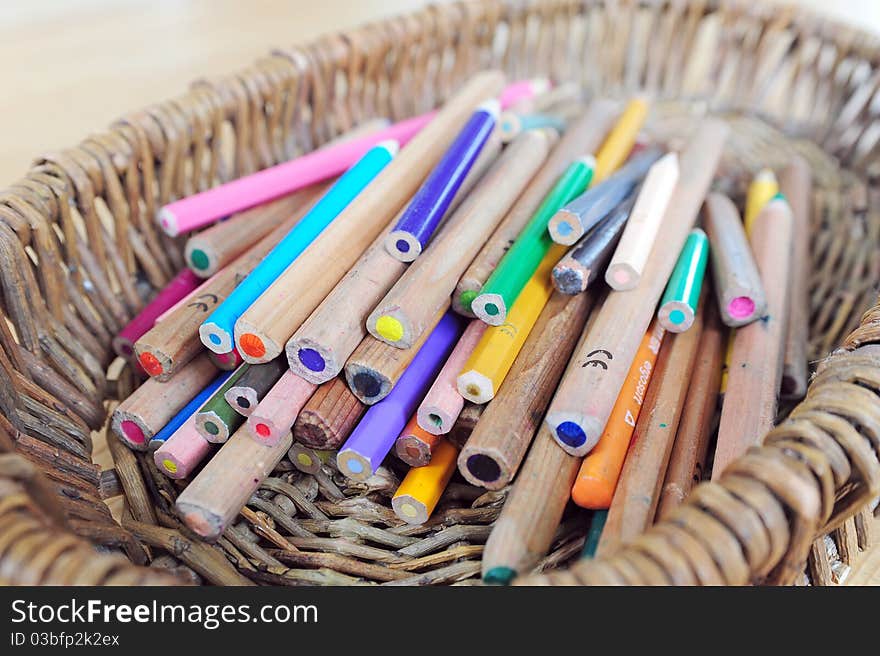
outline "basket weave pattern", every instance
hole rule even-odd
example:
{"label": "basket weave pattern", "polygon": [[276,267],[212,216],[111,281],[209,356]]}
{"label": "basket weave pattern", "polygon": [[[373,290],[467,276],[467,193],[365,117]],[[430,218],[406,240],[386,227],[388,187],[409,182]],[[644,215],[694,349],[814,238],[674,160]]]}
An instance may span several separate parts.
{"label": "basket weave pattern", "polygon": [[[397,479],[388,469],[373,487],[345,488],[340,478],[299,476],[285,460],[216,547],[198,543],[181,532],[171,510],[179,486],[156,472],[151,459],[133,454],[107,435],[117,468],[110,478],[91,462],[92,431],[102,429],[109,401],[125,398],[137,382],[129,366],[109,376],[112,337],[182,265],[182,242],[164,236],[153,221],[158,207],[175,199],[305,153],[371,117],[405,118],[439,105],[468,75],[485,68],[502,68],[512,80],[539,75],[581,83],[588,96],[624,97],[643,90],[658,100],[649,129],[665,136],[692,125],[695,114],[720,113],[735,129],[720,172],[734,194],[760,166],[782,164],[794,151],[807,157],[814,169],[810,357],[821,361],[807,398],[753,450],[734,464],[718,483],[701,484],[677,513],[613,558],[552,571],[578,552],[584,528],[581,522],[563,523],[544,568],[553,570],[529,583],[791,583],[802,573],[816,537],[847,525],[880,491],[880,315],[874,282],[880,277],[880,199],[874,181],[880,132],[870,101],[880,88],[880,43],[862,33],[824,22],[800,10],[721,0],[488,0],[450,4],[319,39],[305,46],[275,51],[235,76],[195,82],[188,94],[129,115],[75,147],[41,156],[22,179],[0,193],[0,357],[0,501],[0,583],[167,583],[176,579],[146,565],[159,547],[182,562],[193,578],[221,584],[394,582],[437,583],[470,580],[479,572],[479,553],[505,496],[454,484],[426,527],[403,527],[387,505]],[[123,490],[127,498],[122,527],[114,521],[102,499]],[[94,554],[87,542],[122,553]]]}

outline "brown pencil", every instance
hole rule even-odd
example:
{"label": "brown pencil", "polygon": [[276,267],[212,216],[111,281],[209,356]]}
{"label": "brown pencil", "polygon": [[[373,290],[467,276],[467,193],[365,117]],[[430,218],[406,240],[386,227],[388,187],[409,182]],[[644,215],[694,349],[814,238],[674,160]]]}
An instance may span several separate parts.
{"label": "brown pencil", "polygon": [[320,450],[336,449],[344,443],[364,412],[366,408],[351,391],[343,379],[338,377],[321,385],[299,413],[293,428],[294,439],[305,446]]}
{"label": "brown pencil", "polygon": [[780,175],[780,190],[785,196],[791,208],[793,221],[793,259],[791,279],[789,323],[787,329],[781,389],[782,397],[788,399],[801,399],[806,395],[808,374],[807,357],[807,343],[809,331],[809,312],[808,281],[811,265],[809,250],[812,186],[812,177],[809,165],[803,158],[796,156]]}
{"label": "brown pencil", "polygon": [[208,357],[203,354],[194,359],[176,375],[166,382],[151,378],[146,381],[116,408],[111,419],[111,428],[131,449],[146,451],[151,438],[161,429],[199,392],[217,376],[217,370]]}
{"label": "brown pencil", "polygon": [[399,348],[408,348],[420,337],[441,307],[445,307],[460,277],[503,216],[510,208],[544,161],[556,139],[555,132],[547,130],[535,130],[526,132],[514,141],[438,234],[430,248],[415,261],[378,304],[367,319],[367,328],[374,337]]}
{"label": "brown pencil", "polygon": [[768,307],[767,315],[761,320],[738,329],[735,334],[728,376],[728,383],[723,403],[712,473],[713,481],[721,476],[726,466],[759,441],[774,424],[781,381],[790,302],[794,223],[791,210],[784,198],[777,196],[762,209],[755,221],[750,240],[765,288]]}
{"label": "brown pencil", "polygon": [[597,556],[611,555],[621,546],[638,536],[653,523],[673,445],[680,421],[702,333],[706,291],[704,287],[694,323],[687,332],[668,335],[661,347],[655,372],[648,389],[642,411],[637,422],[630,447],[618,482],[596,552]]}
{"label": "brown pencil", "polygon": [[492,404],[476,404],[466,401],[451,431],[445,435],[445,439],[460,449],[464,447],[487,407]]}
{"label": "brown pencil", "polygon": [[470,317],[476,316],[470,311],[470,304],[488,279],[505,253],[534,213],[549,191],[573,160],[598,148],[617,117],[619,104],[606,99],[592,102],[583,116],[571,122],[563,136],[553,149],[544,165],[534,177],[484,245],[460,279],[453,295],[453,310]]}
{"label": "brown pencil", "polygon": [[236,342],[247,339],[251,353],[263,353],[258,357],[249,355],[248,362],[271,360],[282,352],[286,343],[301,324],[324,299],[409,200],[441,157],[460,129],[479,104],[501,92],[504,76],[498,71],[488,71],[473,76],[439,111],[433,120],[406,145],[400,152],[358,196],[309,246],[236,322]]}
{"label": "brown pencil", "polygon": [[542,419],[545,410],[581,333],[595,298],[593,294],[566,295],[556,291],[542,312],[496,396],[488,406],[460,454],[458,460],[458,467],[464,478],[473,484],[491,489],[499,489],[510,483],[516,473]]}
{"label": "brown pencil", "polygon": [[[289,365],[294,372],[313,383],[320,384],[337,376],[350,356],[367,335],[366,323],[367,315],[407,269],[407,264],[389,254],[384,241],[396,221],[381,234],[286,343],[285,348]],[[455,213],[458,206],[494,161],[500,149],[500,142],[493,136],[486,145],[450,205],[449,213]],[[423,257],[432,252],[440,238],[439,234]]]}
{"label": "brown pencil", "polygon": [[289,433],[273,446],[267,446],[251,438],[247,433],[247,429],[244,425],[229,439],[177,498],[174,509],[188,527],[206,541],[216,541],[245,505],[255,491],[277,465],[291,446],[292,439]]}
{"label": "brown pencil", "polygon": [[722,362],[727,331],[722,326],[715,302],[711,298],[706,301],[706,310],[703,314],[703,329],[679,427],[675,438],[657,511],[657,519],[663,519],[681,503],[693,486],[701,480],[717,408]]}

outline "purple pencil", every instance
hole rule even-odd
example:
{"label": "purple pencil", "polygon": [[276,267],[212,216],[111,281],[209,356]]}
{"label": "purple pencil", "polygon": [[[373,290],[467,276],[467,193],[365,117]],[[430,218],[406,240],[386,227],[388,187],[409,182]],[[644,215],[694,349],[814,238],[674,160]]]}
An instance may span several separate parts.
{"label": "purple pencil", "polygon": [[337,464],[340,471],[350,478],[357,480],[365,480],[373,474],[392,448],[397,438],[435,378],[461,334],[464,326],[458,316],[448,311],[442,318],[392,390],[383,400],[370,407],[338,453]]}
{"label": "purple pencil", "polygon": [[419,189],[395,226],[385,239],[385,247],[393,257],[403,262],[413,262],[424,249],[431,236],[438,227],[450,204],[495,127],[500,109],[499,101],[492,99],[480,105],[459,133],[440,161]]}

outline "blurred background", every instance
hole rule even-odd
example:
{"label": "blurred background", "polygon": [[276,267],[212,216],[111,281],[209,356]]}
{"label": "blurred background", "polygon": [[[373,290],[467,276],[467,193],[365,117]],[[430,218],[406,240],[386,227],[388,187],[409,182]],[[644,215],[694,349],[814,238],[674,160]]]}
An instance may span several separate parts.
{"label": "blurred background", "polygon": [[[21,175],[32,158],[40,153],[73,144],[126,112],[181,93],[195,77],[216,75],[235,71],[268,51],[272,46],[299,43],[323,32],[342,29],[424,6],[426,0],[139,0],[1,0],[0,5],[0,76],[5,88],[0,100],[2,124],[0,159],[0,187]],[[880,0],[792,0],[832,16],[880,33]]]}

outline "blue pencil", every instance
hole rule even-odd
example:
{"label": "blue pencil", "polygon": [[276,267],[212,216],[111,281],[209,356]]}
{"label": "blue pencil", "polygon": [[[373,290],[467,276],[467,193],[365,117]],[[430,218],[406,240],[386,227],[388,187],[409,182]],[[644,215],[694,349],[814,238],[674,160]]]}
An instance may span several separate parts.
{"label": "blue pencil", "polygon": [[202,390],[188,403],[160,430],[150,439],[150,449],[155,449],[160,446],[184,424],[189,417],[196,413],[232,375],[235,371],[223,371],[215,379]]}
{"label": "blue pencil", "polygon": [[391,255],[402,262],[413,262],[423,250],[444,216],[458,190],[494,129],[500,107],[497,100],[490,100],[479,106],[456,137],[447,151],[419,189],[385,241],[386,248]]}
{"label": "blue pencil", "polygon": [[266,256],[200,326],[199,332],[202,343],[214,353],[228,353],[234,348],[233,334],[235,322],[272,283],[320,234],[385,167],[397,153],[398,145],[396,141],[385,141],[372,148],[333,185],[315,205]]}

